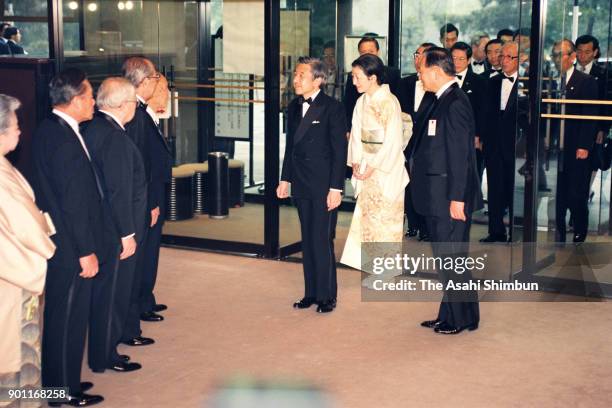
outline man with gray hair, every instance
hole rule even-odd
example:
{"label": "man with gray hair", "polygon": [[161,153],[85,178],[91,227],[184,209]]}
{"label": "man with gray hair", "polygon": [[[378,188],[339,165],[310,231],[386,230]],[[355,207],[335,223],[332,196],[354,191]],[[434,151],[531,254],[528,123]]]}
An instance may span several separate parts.
{"label": "man with gray hair", "polygon": [[129,357],[119,355],[116,348],[120,340],[128,313],[136,263],[136,252],[144,237],[146,202],[146,184],[144,168],[140,151],[128,136],[125,130],[125,124],[133,118],[137,102],[135,89],[129,81],[120,77],[112,77],[104,80],[98,91],[96,100],[98,111],[84,133],[85,142],[94,164],[99,171],[105,198],[105,206],[109,211],[112,222],[107,225],[108,233],[115,237],[115,242],[121,242],[114,249],[112,260],[102,268],[102,272],[92,288],[92,304],[96,305],[91,312],[88,348],[88,363],[93,372],[104,372],[106,368],[121,372],[133,371],[141,368],[140,364],[129,361]]}
{"label": "man with gray hair", "polygon": [[[97,275],[99,268],[112,258],[111,249],[117,245],[116,240],[105,230],[105,225],[111,222],[103,208],[104,193],[102,189],[100,177],[91,161],[91,156],[80,133],[79,123],[92,119],[94,104],[92,88],[83,71],[74,68],[65,70],[53,78],[49,87],[50,100],[53,107],[52,115],[41,123],[33,137],[32,154],[34,166],[33,185],[41,210],[49,213],[58,232],[52,238],[57,249],[53,257],[49,260],[45,294],[44,323],[42,346],[42,386],[47,387],[68,387],[70,406],[86,406],[101,402],[103,397],[84,393],[94,385],[80,382],[81,367],[90,312],[91,300],[93,277]],[[50,406],[60,406],[62,402],[49,402]]]}
{"label": "man with gray hair", "polygon": [[485,48],[490,39],[490,37],[486,34],[479,34],[472,37],[471,43],[472,51],[472,58],[470,64],[471,68],[473,72],[479,75],[485,72],[489,68],[488,65],[486,55]]}
{"label": "man with gray hair", "polygon": [[325,82],[325,67],[319,59],[307,57],[300,57],[295,70],[293,83],[297,97],[288,105],[288,122],[286,146],[283,162],[281,180],[277,188],[277,198],[282,199],[289,198],[289,185],[291,185],[291,194],[298,211],[301,226],[305,291],[304,297],[293,304],[294,308],[305,309],[317,303],[317,313],[327,313],[333,311],[336,306],[337,289],[336,274],[336,266],[333,243],[337,216],[337,208],[341,202],[347,156],[346,122],[342,104],[320,91]]}
{"label": "man with gray hair", "polygon": [[149,321],[161,321],[164,317],[156,313],[167,308],[164,304],[157,304],[153,292],[157,273],[162,230],[165,210],[165,184],[171,180],[172,155],[170,149],[159,127],[159,120],[151,108],[147,106],[147,101],[153,96],[160,77],[151,61],[141,57],[130,57],[123,64],[124,77],[135,87],[138,104],[133,118],[126,126],[127,134],[138,147],[143,158],[147,183],[147,193],[146,230],[141,249],[137,255],[136,268],[130,303],[130,310],[122,337],[122,343],[132,346],[142,346],[152,344],[154,340],[141,336],[140,320]]}

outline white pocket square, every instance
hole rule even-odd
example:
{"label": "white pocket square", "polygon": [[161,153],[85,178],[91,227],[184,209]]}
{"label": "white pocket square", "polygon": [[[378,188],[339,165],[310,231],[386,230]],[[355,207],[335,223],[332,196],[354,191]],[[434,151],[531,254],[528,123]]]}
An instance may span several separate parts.
{"label": "white pocket square", "polygon": [[311,123],[313,124],[319,124],[320,122],[316,120]]}
{"label": "white pocket square", "polygon": [[473,92],[471,91],[473,90],[469,90],[465,93],[469,93],[468,94]]}

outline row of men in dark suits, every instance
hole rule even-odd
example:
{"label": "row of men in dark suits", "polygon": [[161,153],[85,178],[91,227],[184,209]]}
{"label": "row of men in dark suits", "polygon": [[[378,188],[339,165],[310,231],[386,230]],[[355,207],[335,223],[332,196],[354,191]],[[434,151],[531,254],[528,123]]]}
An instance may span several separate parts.
{"label": "row of men in dark suits", "polygon": [[81,382],[81,369],[86,336],[88,340],[88,363],[93,372],[101,373],[107,370],[130,372],[140,369],[141,365],[118,353],[117,345],[142,346],[153,344],[153,339],[142,336],[140,321],[160,321],[164,318],[156,312],[166,309],[165,305],[157,304],[152,293],[156,277],[164,209],[164,184],[170,179],[171,163],[170,151],[155,121],[155,115],[147,109],[146,100],[153,95],[159,76],[153,64],[145,58],[129,58],[124,64],[124,77],[107,78],[101,85],[94,102],[92,87],[83,71],[69,68],[54,77],[50,84],[50,98],[53,108],[52,115],[41,123],[34,136],[33,143],[34,176],[33,184],[41,209],[50,213],[57,231],[53,238],[57,251],[49,262],[46,286],[42,351],[42,382],[44,387],[68,387],[68,401],[49,403],[53,406],[63,405],[86,406],[101,402],[104,397],[85,393],[94,385],[90,382]]}

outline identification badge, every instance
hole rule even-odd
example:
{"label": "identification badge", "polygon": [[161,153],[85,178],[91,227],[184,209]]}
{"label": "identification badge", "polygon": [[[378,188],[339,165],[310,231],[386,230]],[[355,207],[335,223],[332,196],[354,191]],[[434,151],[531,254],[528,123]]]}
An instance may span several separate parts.
{"label": "identification badge", "polygon": [[428,136],[435,136],[436,132],[436,120],[429,120],[428,132]]}

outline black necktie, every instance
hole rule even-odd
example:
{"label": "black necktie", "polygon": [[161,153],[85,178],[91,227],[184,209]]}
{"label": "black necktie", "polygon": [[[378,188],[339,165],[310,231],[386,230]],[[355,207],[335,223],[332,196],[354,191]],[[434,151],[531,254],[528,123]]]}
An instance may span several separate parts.
{"label": "black necktie", "polygon": [[298,101],[300,104],[307,103],[310,105],[312,102],[312,97],[310,97],[306,99],[302,96],[300,96],[298,100]]}
{"label": "black necktie", "polygon": [[456,77],[460,80],[462,80],[462,75],[457,74]]}
{"label": "black necktie", "polygon": [[503,79],[507,79],[508,80],[512,83],[514,83],[515,78],[513,77],[506,76],[504,75]]}

